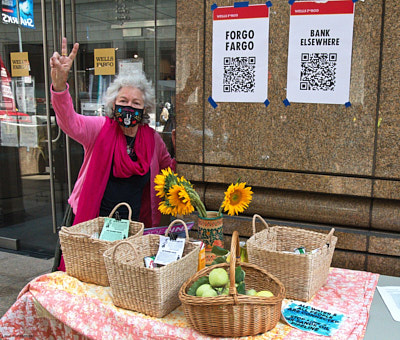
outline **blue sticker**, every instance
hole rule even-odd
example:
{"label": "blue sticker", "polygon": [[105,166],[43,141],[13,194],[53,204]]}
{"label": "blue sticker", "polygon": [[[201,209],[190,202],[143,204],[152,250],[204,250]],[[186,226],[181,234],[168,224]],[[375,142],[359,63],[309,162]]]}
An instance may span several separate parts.
{"label": "blue sticker", "polygon": [[241,2],[235,2],[234,4],[234,8],[244,7],[248,7],[249,3],[249,1],[245,1]]}
{"label": "blue sticker", "polygon": [[345,103],[345,107],[347,108],[351,106],[351,102],[350,101]]}
{"label": "blue sticker", "polygon": [[345,318],[344,314],[334,313],[315,308],[309,304],[292,302],[283,308],[282,315],[288,323],[290,325],[301,330],[325,336],[330,336],[334,334],[341,325]]}
{"label": "blue sticker", "polygon": [[296,1],[294,0],[290,0],[287,2],[291,5],[294,5],[292,4]]}
{"label": "blue sticker", "polygon": [[286,107],[290,105],[290,103],[288,99],[287,98],[283,100],[283,102]]}
{"label": "blue sticker", "polygon": [[212,11],[216,9],[218,7],[217,4],[216,5],[215,3],[211,5],[211,9]]}
{"label": "blue sticker", "polygon": [[270,102],[267,98],[264,102],[264,103],[267,108],[268,106],[270,103]]}
{"label": "blue sticker", "polygon": [[214,109],[218,106],[216,102],[215,102],[211,96],[208,98],[208,101]]}
{"label": "blue sticker", "polygon": [[354,3],[355,3],[359,0],[352,0],[353,2]]}
{"label": "blue sticker", "polygon": [[266,6],[269,7],[267,8],[272,7],[272,2],[271,1],[267,1],[266,4]]}

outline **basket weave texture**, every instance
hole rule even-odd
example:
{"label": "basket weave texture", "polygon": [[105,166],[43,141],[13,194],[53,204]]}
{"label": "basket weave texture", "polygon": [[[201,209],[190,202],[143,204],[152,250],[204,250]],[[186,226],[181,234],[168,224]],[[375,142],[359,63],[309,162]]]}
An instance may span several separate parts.
{"label": "basket weave texture", "polygon": [[[333,236],[334,228],[327,234],[320,233],[292,227],[276,226],[270,227],[261,216],[255,214],[253,217],[253,235],[247,242],[247,249],[249,262],[258,265],[277,277],[284,285],[286,289],[286,298],[304,301],[309,301],[316,292],[326,283],[335,247],[337,241],[337,237]],[[257,217],[267,228],[257,233],[255,224]],[[294,249],[299,247],[306,247],[306,254],[294,254]]]}
{"label": "basket weave texture", "polygon": [[104,258],[112,292],[112,298],[114,305],[127,309],[137,311],[155,317],[163,317],[169,313],[181,304],[178,298],[178,292],[183,282],[196,273],[198,265],[198,259],[200,246],[189,242],[189,237],[187,227],[184,221],[177,219],[170,224],[165,234],[167,236],[172,226],[177,223],[183,223],[186,233],[186,239],[185,246],[182,258],[178,260],[161,267],[151,268],[145,268],[143,257],[156,255],[158,251],[160,239],[160,235],[149,234],[130,240],[122,242],[104,252]]}
{"label": "basket weave texture", "polygon": [[[103,286],[109,286],[109,282],[103,256],[104,251],[121,241],[108,241],[90,237],[94,233],[100,234],[103,228],[105,217],[99,217],[94,219],[80,223],[70,227],[62,227],[59,233],[60,243],[61,246],[67,274],[87,283],[92,283]],[[128,204],[123,202],[116,205],[109,215],[110,218],[121,205],[126,205],[128,209],[129,229],[128,240],[143,235],[144,224],[139,222],[131,221],[132,210]]]}
{"label": "basket weave texture", "polygon": [[[240,262],[240,258],[239,239],[238,232],[234,230],[231,243],[231,254],[236,254],[236,261],[233,260],[234,256],[232,255],[230,263],[223,263],[204,268],[193,276],[183,284],[179,292],[179,299],[181,300],[186,318],[191,327],[202,333],[213,336],[230,337],[252,336],[260,333],[264,333],[275,327],[280,318],[282,301],[285,295],[285,289],[282,283],[275,277],[256,265]],[[229,295],[221,295],[214,297],[200,297],[187,294],[187,292],[193,283],[203,276],[207,275],[215,268],[226,268],[229,272],[230,282]],[[235,267],[240,265],[245,272],[245,281],[246,289],[267,290],[271,291],[275,295],[272,297],[251,296],[238,294],[235,285]]]}

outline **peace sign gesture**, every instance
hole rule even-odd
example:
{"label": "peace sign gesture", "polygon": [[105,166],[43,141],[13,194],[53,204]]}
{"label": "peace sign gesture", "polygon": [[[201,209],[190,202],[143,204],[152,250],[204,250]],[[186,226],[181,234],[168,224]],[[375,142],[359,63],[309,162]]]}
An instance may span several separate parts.
{"label": "peace sign gesture", "polygon": [[62,40],[62,47],[61,56],[56,50],[50,59],[51,75],[52,80],[53,88],[56,92],[60,92],[66,90],[66,83],[68,79],[68,75],[79,48],[79,44],[75,43],[72,50],[68,56],[67,51],[67,39],[64,37]]}

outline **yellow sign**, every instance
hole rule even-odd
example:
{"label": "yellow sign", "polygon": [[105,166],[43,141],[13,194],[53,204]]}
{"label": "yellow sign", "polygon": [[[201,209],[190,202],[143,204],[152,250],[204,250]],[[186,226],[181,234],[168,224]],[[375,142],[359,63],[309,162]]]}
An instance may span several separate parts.
{"label": "yellow sign", "polygon": [[14,77],[24,77],[29,76],[30,67],[28,57],[28,52],[12,52],[11,54],[10,52],[11,68],[11,76]]}
{"label": "yellow sign", "polygon": [[115,75],[115,49],[113,48],[106,48],[104,49],[94,49],[94,57],[95,75]]}

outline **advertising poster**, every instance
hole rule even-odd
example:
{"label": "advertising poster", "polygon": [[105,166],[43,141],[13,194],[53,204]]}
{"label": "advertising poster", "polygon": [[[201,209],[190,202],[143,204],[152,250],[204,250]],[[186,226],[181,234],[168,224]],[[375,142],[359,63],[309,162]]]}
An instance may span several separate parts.
{"label": "advertising poster", "polygon": [[115,75],[115,49],[113,48],[105,48],[103,49],[94,49],[94,61],[95,75]]}
{"label": "advertising poster", "polygon": [[269,29],[269,8],[264,4],[262,5],[250,5],[246,7],[218,7],[213,10],[213,44],[212,67],[212,99],[217,102],[263,102],[267,99],[268,89],[268,51]]}
{"label": "advertising poster", "polygon": [[293,3],[291,7],[289,39],[287,83],[287,98],[289,102],[308,103],[343,104],[349,102],[352,44],[354,13],[354,4],[352,0],[318,2],[310,1]]}
{"label": "advertising poster", "polygon": [[[34,18],[33,4],[33,0],[19,0],[19,13],[21,26],[32,29],[35,29]],[[18,24],[18,20],[17,1],[15,0],[2,0],[2,22],[6,24]]]}

